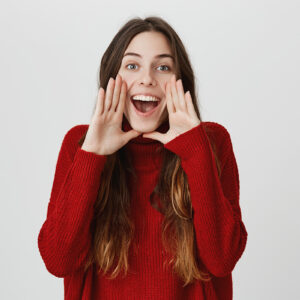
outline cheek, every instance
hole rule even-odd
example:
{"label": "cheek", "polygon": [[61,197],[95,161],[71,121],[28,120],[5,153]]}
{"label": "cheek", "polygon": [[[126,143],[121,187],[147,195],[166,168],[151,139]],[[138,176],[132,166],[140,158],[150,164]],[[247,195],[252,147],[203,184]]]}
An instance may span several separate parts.
{"label": "cheek", "polygon": [[165,95],[166,89],[166,85],[169,81],[170,83],[173,75],[172,73],[170,76],[165,76],[161,81],[161,87],[164,92]]}
{"label": "cheek", "polygon": [[122,79],[122,80],[126,82],[127,89],[127,93],[129,93],[132,85],[133,85],[134,79],[133,80],[132,76],[129,76],[125,74],[119,73],[121,75]]}
{"label": "cheek", "polygon": [[134,74],[131,74],[127,72],[125,72],[122,70],[117,74],[120,74],[123,80],[127,82],[126,83],[132,82],[134,79]]}

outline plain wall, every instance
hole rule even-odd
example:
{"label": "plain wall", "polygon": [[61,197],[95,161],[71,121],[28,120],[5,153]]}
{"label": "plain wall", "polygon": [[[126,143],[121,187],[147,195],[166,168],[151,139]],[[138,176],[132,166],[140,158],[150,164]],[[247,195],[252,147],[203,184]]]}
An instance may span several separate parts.
{"label": "plain wall", "polygon": [[1,246],[0,252],[1,272],[0,299],[63,299],[63,279],[55,277],[47,271],[38,250],[37,239],[39,231],[45,219],[58,154],[64,134],[73,126],[79,124],[89,124],[97,93],[97,79],[101,57],[118,29],[132,17],[161,16],[172,25],[181,38],[189,54],[196,77],[196,83],[203,120],[217,122],[225,126],[230,133],[240,174],[240,204],[244,223],[248,232],[247,248],[233,271],[234,300],[300,299],[299,284],[299,183],[299,50],[299,1],[268,1],[264,0],[244,1],[107,1],[21,1],[1,1],[0,12],[1,53],[0,57],[1,101],[1,202],[0,214]]}

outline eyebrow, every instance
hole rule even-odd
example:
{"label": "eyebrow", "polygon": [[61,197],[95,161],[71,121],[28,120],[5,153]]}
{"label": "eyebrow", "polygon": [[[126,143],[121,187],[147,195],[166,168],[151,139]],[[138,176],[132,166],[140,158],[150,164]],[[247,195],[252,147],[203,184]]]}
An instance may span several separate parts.
{"label": "eyebrow", "polygon": [[[162,54],[156,55],[155,58],[164,58],[166,57],[171,58],[174,62],[175,60],[174,56],[173,56],[169,54],[164,53]],[[141,58],[143,57],[139,54],[131,52],[127,52],[129,53],[125,53],[123,57],[131,55],[129,56],[136,56]]]}

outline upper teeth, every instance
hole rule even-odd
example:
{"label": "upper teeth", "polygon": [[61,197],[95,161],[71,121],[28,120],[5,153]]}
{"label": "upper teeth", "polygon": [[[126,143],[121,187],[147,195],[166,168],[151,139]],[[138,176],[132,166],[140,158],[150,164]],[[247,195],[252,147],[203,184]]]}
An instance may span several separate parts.
{"label": "upper teeth", "polygon": [[147,101],[159,101],[159,99],[155,97],[149,96],[139,95],[137,95],[131,98],[134,100]]}

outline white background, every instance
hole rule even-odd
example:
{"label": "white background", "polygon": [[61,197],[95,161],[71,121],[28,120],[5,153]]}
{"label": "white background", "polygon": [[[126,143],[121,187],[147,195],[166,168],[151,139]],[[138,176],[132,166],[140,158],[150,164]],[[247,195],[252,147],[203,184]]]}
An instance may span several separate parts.
{"label": "white background", "polygon": [[1,0],[0,15],[1,53],[0,57],[1,101],[1,205],[0,212],[1,248],[0,259],[1,267],[0,299],[63,299],[63,279],[54,277],[46,269],[38,250],[37,239],[40,228],[45,219],[58,153],[64,135],[73,125],[89,123],[97,93],[97,79],[101,57],[115,34],[126,21],[133,17],[160,16],[170,23],[180,36],[188,52],[195,72],[200,107],[204,121],[213,121],[222,124],[230,133],[240,173],[240,202],[243,220],[248,232],[248,240],[246,249],[233,272],[234,300],[293,300],[300,299],[299,284],[299,222],[300,195],[299,190],[299,100],[299,27],[300,4],[297,0],[207,1],[75,1]]}

